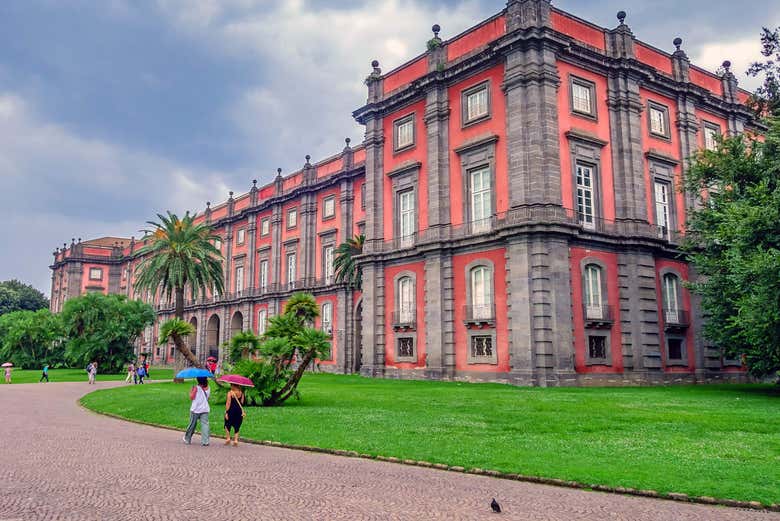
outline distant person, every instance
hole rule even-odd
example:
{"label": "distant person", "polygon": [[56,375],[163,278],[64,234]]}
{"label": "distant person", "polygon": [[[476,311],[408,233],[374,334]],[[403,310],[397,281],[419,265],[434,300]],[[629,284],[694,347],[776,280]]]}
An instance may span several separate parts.
{"label": "distant person", "polygon": [[227,394],[227,398],[225,408],[226,409],[224,426],[226,433],[226,445],[230,444],[231,440],[230,430],[233,429],[234,432],[233,447],[238,445],[239,432],[245,415],[245,412],[242,405],[245,399],[244,394],[241,388],[235,384],[231,384],[231,389]]}
{"label": "distant person", "polygon": [[212,372],[216,377],[222,373],[222,362],[220,361],[218,361],[215,366],[214,370]]}
{"label": "distant person", "polygon": [[11,382],[11,367],[5,367],[4,370],[5,368],[4,374],[5,372],[5,382],[8,384],[12,383]]}
{"label": "distant person", "polygon": [[201,446],[209,446],[209,418],[210,407],[208,401],[210,394],[207,377],[197,377],[197,386],[193,386],[190,392],[191,405],[190,410],[190,421],[183,438],[184,443],[189,445],[196,428],[198,421],[200,421],[201,429]]}
{"label": "distant person", "polygon": [[127,376],[125,380],[125,383],[135,382],[135,365],[131,362],[130,362],[127,367]]}
{"label": "distant person", "polygon": [[44,381],[45,379],[45,382],[49,382],[49,378],[48,374],[49,370],[49,365],[47,364],[43,366],[41,379],[40,377],[39,382],[39,383]]}
{"label": "distant person", "polygon": [[135,371],[137,378],[137,383],[140,384],[144,384],[143,380],[147,375],[146,369],[145,368],[143,364],[142,363]]}
{"label": "distant person", "polygon": [[207,361],[207,368],[211,373],[216,375],[217,364],[215,361],[211,360],[212,361]]}
{"label": "distant person", "polygon": [[94,361],[88,366],[89,368],[88,372],[89,374],[89,378],[88,383],[91,384],[95,384],[95,381],[98,368],[98,365],[96,361]]}
{"label": "distant person", "polygon": [[144,365],[144,374],[146,378],[150,378],[150,363],[147,358],[146,360],[145,358]]}

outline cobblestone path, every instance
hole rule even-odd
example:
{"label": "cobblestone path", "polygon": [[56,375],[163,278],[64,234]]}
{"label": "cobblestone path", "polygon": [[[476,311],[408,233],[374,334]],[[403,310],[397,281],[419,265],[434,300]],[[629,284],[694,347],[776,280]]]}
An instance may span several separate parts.
{"label": "cobblestone path", "polygon": [[[198,434],[190,447],[182,444],[181,433],[133,424],[101,416],[79,408],[76,399],[93,388],[82,382],[0,386],[0,520],[193,520],[453,520],[607,520],[654,521],[662,520],[757,521],[780,520],[780,514],[714,507],[582,491],[357,459],[252,445],[226,446],[213,437],[211,447],[200,447]],[[488,503],[495,496],[505,510],[501,515],[492,514]],[[110,387],[117,383],[99,383],[96,387]]]}

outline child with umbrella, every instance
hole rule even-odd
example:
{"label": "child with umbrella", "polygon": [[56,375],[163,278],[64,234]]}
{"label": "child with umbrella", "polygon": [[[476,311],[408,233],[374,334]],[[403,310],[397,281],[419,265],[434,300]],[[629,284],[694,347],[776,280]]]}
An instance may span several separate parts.
{"label": "child with umbrella", "polygon": [[2,364],[3,369],[4,367],[5,378],[5,382],[8,384],[12,383],[11,382],[11,369],[13,365],[12,363],[8,362]]}

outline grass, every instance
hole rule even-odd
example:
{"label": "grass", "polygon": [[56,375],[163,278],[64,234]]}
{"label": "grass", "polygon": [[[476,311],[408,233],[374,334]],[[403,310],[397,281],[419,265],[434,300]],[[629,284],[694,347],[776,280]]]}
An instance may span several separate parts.
{"label": "grass", "polygon": [[[73,382],[82,381],[87,382],[89,376],[83,368],[75,369],[49,369],[49,379],[51,383],[58,382]],[[29,370],[13,369],[12,374],[12,384],[29,383],[35,383],[40,381],[42,370]],[[152,367],[150,371],[154,379],[163,380],[172,380],[173,376],[173,369],[159,368]],[[95,379],[98,381],[112,381],[123,380],[127,377],[127,372],[120,374],[101,374],[99,371]],[[0,371],[0,385],[5,385],[4,375]]]}
{"label": "grass", "polygon": [[[598,484],[767,503],[780,503],[780,392],[771,386],[739,385],[611,388],[517,388],[503,385],[369,379],[356,376],[306,375],[300,386],[302,399],[277,408],[249,408],[241,433],[244,438],[356,451],[364,453],[570,480]],[[91,409],[184,429],[188,419],[188,385],[165,383],[141,387],[131,386],[94,392],[82,398],[82,404]],[[212,400],[211,428],[213,433],[223,433],[224,402]]]}

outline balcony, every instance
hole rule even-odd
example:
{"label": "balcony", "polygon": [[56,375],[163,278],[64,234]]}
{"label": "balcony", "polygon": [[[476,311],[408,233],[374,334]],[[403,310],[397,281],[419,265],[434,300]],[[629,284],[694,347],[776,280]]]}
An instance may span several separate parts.
{"label": "balcony", "polygon": [[583,313],[586,328],[610,328],[614,320],[614,318],[612,306],[603,304],[585,304],[583,307]]}
{"label": "balcony", "polygon": [[495,326],[495,306],[492,304],[472,305],[468,305],[464,306],[464,322],[468,325],[482,325]]}
{"label": "balcony", "polygon": [[688,311],[677,309],[664,309],[663,312],[664,327],[666,331],[677,330],[682,330],[688,328],[690,324],[690,320]]}
{"label": "balcony", "polygon": [[392,325],[394,330],[416,330],[416,310],[412,309],[411,310],[397,311],[393,312],[393,320]]}

